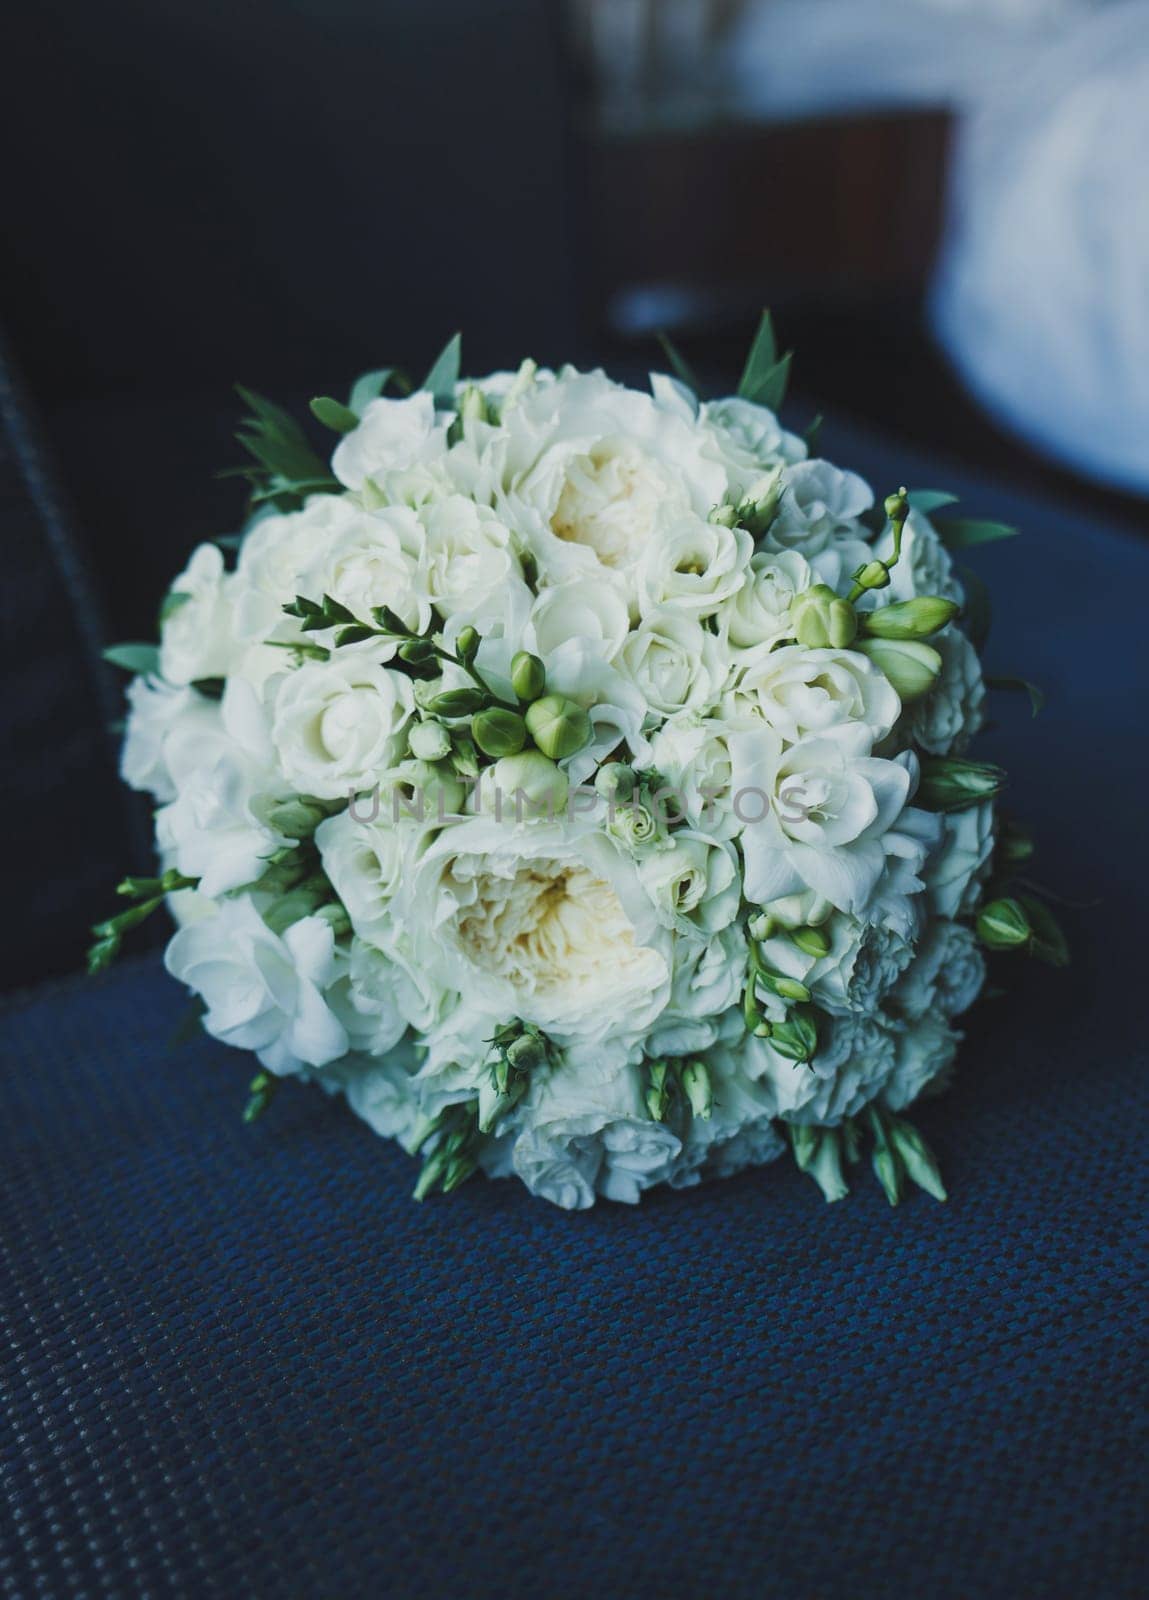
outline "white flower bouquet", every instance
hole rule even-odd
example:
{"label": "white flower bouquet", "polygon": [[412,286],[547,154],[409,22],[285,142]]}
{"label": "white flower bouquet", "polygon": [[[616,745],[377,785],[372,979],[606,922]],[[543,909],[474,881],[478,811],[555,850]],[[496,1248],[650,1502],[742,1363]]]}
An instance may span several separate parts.
{"label": "white flower bouquet", "polygon": [[962,753],[984,717],[975,619],[948,552],[1014,531],[952,516],[950,495],[899,489],[878,506],[865,481],[818,458],[777,420],[788,365],[764,316],[736,397],[705,401],[678,357],[644,394],[592,372],[535,368],[461,382],[456,337],[415,392],[391,370],[361,377],[346,403],[316,399],[314,416],[340,436],[328,469],[291,417],[255,395],[240,438],[251,457],[252,515],[241,538],[200,545],[163,604],[160,646],[117,646],[108,657],[133,672],[122,773],[155,797],[160,876],[122,883],[127,908],[94,929],[93,971],[115,957],[125,933],[167,900],[177,925],[166,966],[197,995],[205,1029],[260,1060],[245,1115],[257,1115],[285,1075],[315,1081],[422,1162],[414,1194],[454,1190],[476,1171],[519,1176],[531,1191],[569,1209],[733,1173],[789,1150],[832,1200],[865,1147],[892,1203],[909,1180],[944,1199],[936,1162],[903,1111],[946,1080],[960,1036],[953,1024],[983,986],[985,945],[1065,960],[1065,944],[1046,906],[1008,880],[1031,846],[994,814],[1003,773]]}

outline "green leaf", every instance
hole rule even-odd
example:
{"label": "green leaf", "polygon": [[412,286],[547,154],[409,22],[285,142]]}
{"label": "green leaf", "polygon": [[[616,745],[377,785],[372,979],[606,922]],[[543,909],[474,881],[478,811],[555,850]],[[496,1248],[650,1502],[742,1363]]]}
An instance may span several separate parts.
{"label": "green leaf", "polygon": [[381,368],[366,372],[357,378],[352,386],[348,401],[348,408],[359,418],[368,404],[382,395],[395,372],[394,368]]}
{"label": "green leaf", "polygon": [[945,491],[923,489],[908,491],[908,498],[912,509],[926,515],[947,505],[956,504],[958,497]]}
{"label": "green leaf", "polygon": [[431,392],[439,409],[454,409],[454,389],[459,380],[461,361],[461,334],[456,332],[448,342],[433,364],[420,388]]}
{"label": "green leaf", "polygon": [[755,400],[762,382],[778,362],[777,349],[771,314],[768,309],[763,309],[757,329],[749,351],[737,391],[738,397],[749,400]]}
{"label": "green leaf", "polygon": [[191,687],[206,698],[217,700],[222,700],[227,681],[221,677],[208,677],[195,680],[191,683]]}
{"label": "green leaf", "polygon": [[1033,932],[1030,951],[1034,956],[1056,967],[1066,967],[1070,961],[1070,950],[1063,931],[1053,914],[1042,900],[1027,894],[1018,894],[1018,898],[1028,915]]}
{"label": "green leaf", "polygon": [[992,619],[992,604],[989,588],[979,575],[964,565],[958,568],[965,593],[965,602],[963,618],[967,635],[977,652],[982,653],[989,635]]}
{"label": "green leaf", "polygon": [[141,643],[126,643],[105,648],[102,653],[103,659],[114,665],[132,673],[154,675],[159,673],[159,646]]}
{"label": "green leaf", "polygon": [[315,397],[310,402],[310,410],[319,422],[325,426],[342,435],[349,433],[358,426],[359,418],[355,411],[330,397]]}
{"label": "green leaf", "polygon": [[183,591],[171,590],[167,594],[161,604],[159,615],[160,626],[184,604],[191,599],[191,594]]}
{"label": "green leaf", "polygon": [[662,331],[658,331],[657,339],[675,376],[697,397],[701,395],[701,388],[698,380],[691,367],[668,336]]}
{"label": "green leaf", "polygon": [[987,687],[994,689],[1025,692],[1029,697],[1033,716],[1036,717],[1044,706],[1046,697],[1041,688],[1030,681],[1020,677],[1008,676],[987,676],[985,680]]}
{"label": "green leaf", "polygon": [[338,647],[361,642],[376,637],[374,630],[362,624],[353,624],[339,629],[334,638],[334,643]]}
{"label": "green leaf", "polygon": [[1017,536],[1019,530],[1013,526],[990,520],[968,518],[949,517],[935,519],[935,527],[945,546],[951,550],[968,548]]}
{"label": "green leaf", "polygon": [[823,414],[818,412],[803,432],[802,436],[809,456],[813,457],[817,456],[824,419]]}

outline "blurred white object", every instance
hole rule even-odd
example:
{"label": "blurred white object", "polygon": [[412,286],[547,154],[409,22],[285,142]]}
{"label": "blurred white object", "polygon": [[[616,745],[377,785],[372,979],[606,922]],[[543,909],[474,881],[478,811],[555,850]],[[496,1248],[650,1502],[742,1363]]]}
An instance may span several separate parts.
{"label": "blurred white object", "polygon": [[961,131],[952,191],[950,228],[932,299],[935,329],[953,361],[986,407],[1030,441],[1100,480],[1149,491],[1149,4],[1135,0],[1098,11],[1037,55],[1003,93],[970,118]]}
{"label": "blurred white object", "polygon": [[1008,84],[1014,71],[1071,21],[1093,9],[1100,0],[747,0],[722,45],[723,77],[736,114],[770,120],[903,106],[964,107],[978,102],[998,84]]}

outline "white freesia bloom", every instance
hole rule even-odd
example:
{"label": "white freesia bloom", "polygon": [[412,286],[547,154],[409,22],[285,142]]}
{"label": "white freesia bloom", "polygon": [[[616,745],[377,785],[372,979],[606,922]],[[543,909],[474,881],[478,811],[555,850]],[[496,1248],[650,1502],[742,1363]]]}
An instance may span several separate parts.
{"label": "white freesia bloom", "polygon": [[120,765],[121,775],[132,788],[151,792],[159,801],[176,799],[177,789],[169,770],[166,749],[169,738],[184,735],[199,726],[205,731],[213,731],[219,726],[220,714],[216,703],[186,687],[175,687],[162,680],[141,675],[132,680],[127,692],[129,710]]}
{"label": "white freesia bloom", "polygon": [[898,695],[882,672],[865,656],[854,650],[818,649],[787,646],[776,650],[763,647],[742,658],[734,699],[734,714],[754,712],[785,739],[792,742],[840,727],[860,727],[868,731],[873,744],[879,743],[893,729],[902,707]]}
{"label": "white freesia bloom", "polygon": [[907,763],[873,757],[869,732],[864,726],[845,726],[786,748],[780,735],[765,726],[755,732],[738,732],[731,736],[735,809],[746,825],[742,835],[746,896],[756,905],[809,887],[845,912],[863,913],[886,864],[882,839],[902,811],[912,783]]}
{"label": "white freesia bloom", "polygon": [[233,629],[232,577],[226,573],[222,553],[217,545],[204,543],[197,548],[183,573],[176,579],[169,594],[161,629],[160,672],[168,684],[183,685],[228,674],[234,650]]}
{"label": "white freesia bloom", "polygon": [[283,776],[302,793],[338,799],[374,787],[403,754],[406,729],[415,707],[411,679],[376,662],[368,655],[343,651],[326,663],[310,662],[281,678],[273,696],[272,736]]}
{"label": "white freesia bloom", "polygon": [[204,1027],[226,1043],[254,1051],[263,1065],[279,1075],[292,1074],[306,1067],[320,1068],[344,1055],[348,1048],[348,1035],[325,1001],[322,991],[336,978],[337,956],[331,924],[315,915],[294,923],[280,938],[267,927],[248,897],[223,901],[214,915],[182,928],[169,943],[165,959],[169,972],[200,996],[206,1007]]}

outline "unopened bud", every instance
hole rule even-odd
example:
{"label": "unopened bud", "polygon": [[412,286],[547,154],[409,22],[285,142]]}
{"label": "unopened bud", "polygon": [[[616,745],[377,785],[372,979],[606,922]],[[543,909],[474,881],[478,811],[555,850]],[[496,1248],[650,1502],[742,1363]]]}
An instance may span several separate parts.
{"label": "unopened bud", "polygon": [[542,1041],[533,1034],[525,1033],[512,1042],[506,1050],[507,1060],[517,1072],[529,1073],[543,1064],[546,1058],[546,1048]]}
{"label": "unopened bud", "polygon": [[909,703],[924,696],[933,686],[942,669],[942,657],[933,647],[917,641],[879,638],[861,640],[855,647],[875,663],[892,685],[904,703]]}
{"label": "unopened bud", "polygon": [[789,1059],[801,1062],[809,1060],[817,1048],[817,1034],[815,1026],[809,1017],[794,1013],[783,1022],[774,1025],[771,1037],[772,1047]]}
{"label": "unopened bud", "polygon": [[557,815],[565,809],[570,783],[563,771],[552,761],[536,750],[525,750],[518,754],[501,758],[485,773],[480,781],[485,805],[495,803],[489,784],[503,807],[515,811],[526,806],[533,810]]}
{"label": "unopened bud", "polygon": [[595,776],[594,785],[596,792],[604,799],[626,799],[633,793],[635,782],[635,775],[632,769],[624,763],[610,762],[599,768]]}
{"label": "unopened bud", "polygon": [[397,653],[400,659],[406,664],[419,668],[431,666],[437,667],[437,653],[435,647],[429,639],[411,639],[400,645]]}
{"label": "unopened bud", "polygon": [[809,1174],[817,1183],[828,1204],[845,1199],[849,1191],[843,1172],[841,1162],[842,1151],[839,1131],[835,1128],[820,1129],[814,1154],[806,1169]]}
{"label": "unopened bud", "polygon": [[707,1067],[702,1061],[694,1059],[684,1063],[681,1072],[681,1080],[682,1088],[694,1116],[702,1120],[709,1120],[712,1111],[713,1095],[711,1080]]}
{"label": "unopened bud", "polygon": [[845,648],[851,644],[857,633],[857,616],[849,602],[836,595],[828,585],[817,584],[797,595],[791,604],[790,616],[798,642],[808,648]]}
{"label": "unopened bud", "polygon": [[884,501],[884,510],[887,517],[891,522],[904,522],[908,517],[910,508],[907,490],[903,487],[886,497]]}
{"label": "unopened bud", "polygon": [[804,953],[816,959],[824,957],[830,950],[831,942],[829,937],[822,927],[805,926],[791,931],[790,936],[794,944]]}
{"label": "unopened bud", "polygon": [[890,1117],[888,1121],[888,1136],[911,1181],[938,1200],[944,1202],[948,1198],[936,1159],[925,1140],[912,1124],[902,1119]]}
{"label": "unopened bud", "polygon": [[428,702],[427,708],[433,715],[451,718],[469,716],[483,708],[489,697],[482,691],[476,688],[460,688],[439,693]]}
{"label": "unopened bud", "polygon": [[526,725],[523,718],[515,712],[499,707],[492,707],[475,714],[471,727],[472,736],[476,745],[487,755],[493,758],[518,755],[526,743]]}
{"label": "unopened bud", "polygon": [[401,635],[406,635],[411,631],[395,611],[386,605],[372,608],[372,616],[377,626],[386,631]]}
{"label": "unopened bud", "polygon": [[819,1140],[819,1130],[808,1125],[790,1124],[788,1130],[795,1161],[800,1171],[807,1171],[817,1151]]}
{"label": "unopened bud", "polygon": [[886,588],[890,582],[889,568],[884,562],[875,559],[861,567],[854,573],[854,583],[859,590],[876,590]]}
{"label": "unopened bud", "polygon": [[958,811],[995,796],[1005,786],[1006,774],[1001,768],[987,763],[979,763],[956,757],[922,757],[920,782],[915,798],[915,804],[931,810],[945,812]]}
{"label": "unopened bud", "polygon": [[432,762],[444,759],[452,749],[450,735],[442,724],[433,720],[425,720],[417,723],[411,728],[408,737],[408,743],[412,755],[421,761]]}
{"label": "unopened bud", "polygon": [[513,658],[511,665],[511,681],[515,694],[523,701],[534,701],[544,693],[546,682],[545,666],[539,657],[525,651],[518,651]]}
{"label": "unopened bud", "polygon": [[663,1121],[668,1110],[671,1096],[671,1086],[668,1076],[668,1070],[666,1061],[656,1060],[647,1063],[648,1084],[644,1097],[646,1107],[652,1119],[656,1121]]}
{"label": "unopened bud", "polygon": [[729,503],[713,506],[708,515],[708,522],[732,530],[738,524],[738,515],[736,507]]}
{"label": "unopened bud", "polygon": [[782,469],[778,466],[752,484],[736,510],[737,522],[757,539],[767,532],[776,515],[782,492]]}
{"label": "unopened bud", "polygon": [[486,398],[481,390],[476,385],[468,385],[458,403],[458,416],[465,420],[475,420],[488,421],[488,410]]}
{"label": "unopened bud", "polygon": [[784,928],[792,929],[805,925],[817,926],[825,922],[833,912],[832,903],[810,890],[805,890],[788,896],[777,898],[766,903],[766,912]]}
{"label": "unopened bud", "polygon": [[763,942],[772,937],[777,930],[778,923],[775,917],[765,912],[760,912],[753,915],[748,922],[748,930],[752,938],[759,942]]}
{"label": "unopened bud", "polygon": [[586,711],[575,702],[560,694],[548,694],[530,705],[526,713],[526,723],[532,737],[543,754],[557,761],[569,757],[581,750],[590,742],[592,735],[591,721]]}
{"label": "unopened bud", "polygon": [[1009,897],[995,900],[984,906],[977,917],[976,930],[979,938],[988,948],[996,950],[1007,950],[1020,948],[1028,944],[1032,936],[1032,928],[1025,910],[1017,900]]}
{"label": "unopened bud", "polygon": [[467,625],[460,630],[456,642],[456,653],[460,661],[467,664],[473,661],[477,653],[481,641],[478,632],[474,627]]}
{"label": "unopened bud", "polygon": [[895,603],[868,613],[864,617],[862,623],[863,632],[869,636],[889,640],[917,640],[926,638],[935,633],[954,619],[961,610],[957,603],[939,596],[922,596],[911,600]]}

